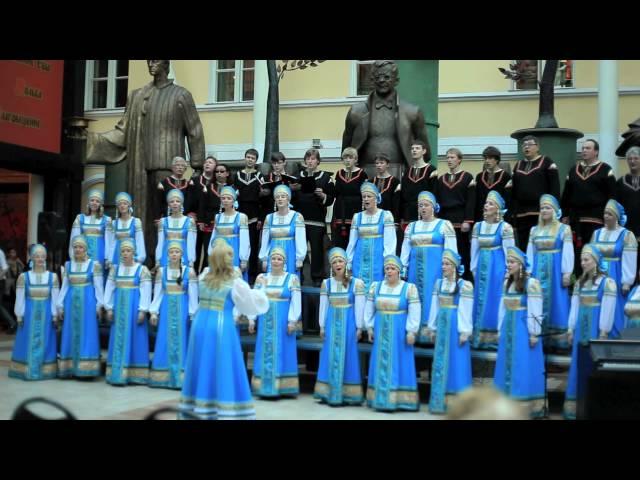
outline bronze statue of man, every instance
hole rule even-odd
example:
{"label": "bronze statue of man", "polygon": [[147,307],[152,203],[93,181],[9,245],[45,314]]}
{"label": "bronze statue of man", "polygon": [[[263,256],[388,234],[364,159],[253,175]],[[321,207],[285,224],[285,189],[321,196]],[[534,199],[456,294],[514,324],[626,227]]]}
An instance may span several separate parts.
{"label": "bronze statue of man", "polygon": [[343,134],[342,149],[352,147],[357,149],[360,163],[369,174],[373,174],[372,168],[375,164],[375,155],[383,152],[390,158],[389,167],[390,173],[400,177],[401,171],[412,165],[411,146],[415,140],[422,140],[427,146],[427,152],[423,160],[429,161],[431,156],[424,116],[419,107],[401,100],[395,88],[399,82],[397,65],[391,60],[379,60],[374,63],[371,72],[375,90],[370,93],[367,100],[353,105],[347,115]]}
{"label": "bronze statue of man", "polygon": [[185,88],[176,85],[168,77],[170,66],[170,60],[147,60],[149,72],[153,77],[153,81],[139,89],[134,90],[129,94],[124,115],[113,130],[105,133],[89,133],[87,139],[87,163],[102,164],[112,164],[127,159],[127,189],[135,201],[136,214],[142,221],[145,231],[145,241],[148,252],[153,252],[153,242],[155,238],[153,218],[156,187],[161,180],[171,173],[171,162],[176,155],[185,158],[185,140],[188,145],[192,169],[200,169],[204,163],[205,149],[203,129],[192,95]]}

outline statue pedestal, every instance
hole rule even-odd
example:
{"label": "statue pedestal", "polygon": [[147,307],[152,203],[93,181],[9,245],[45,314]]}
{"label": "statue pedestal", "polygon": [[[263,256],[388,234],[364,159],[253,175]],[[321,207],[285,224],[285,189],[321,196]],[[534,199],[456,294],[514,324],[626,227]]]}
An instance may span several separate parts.
{"label": "statue pedestal", "polygon": [[512,133],[511,137],[518,140],[518,159],[524,159],[520,142],[522,138],[528,135],[532,135],[538,138],[540,146],[540,153],[550,157],[556,164],[558,168],[561,190],[562,191],[565,180],[569,171],[576,163],[576,149],[577,139],[581,138],[585,135],[579,130],[563,128],[528,128],[518,130]]}

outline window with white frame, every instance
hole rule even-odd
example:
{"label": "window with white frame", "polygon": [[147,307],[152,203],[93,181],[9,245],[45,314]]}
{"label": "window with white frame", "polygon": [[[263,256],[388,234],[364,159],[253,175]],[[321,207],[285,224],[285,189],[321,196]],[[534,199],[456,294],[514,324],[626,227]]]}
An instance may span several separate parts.
{"label": "window with white frame", "polygon": [[[538,90],[540,81],[544,70],[545,60],[517,60],[513,62],[516,66],[516,70],[520,75],[520,79],[511,81],[513,90]],[[559,60],[558,68],[556,73],[555,82],[555,87],[564,88],[574,88],[574,60]]]}
{"label": "window with white frame", "polygon": [[371,70],[375,60],[353,60],[353,76],[354,78],[352,90],[352,95],[360,96],[367,95],[374,89],[374,86],[371,77]]}
{"label": "window with white frame", "polygon": [[212,103],[233,102],[248,102],[253,101],[254,95],[254,82],[255,60],[217,60],[212,62],[213,66],[212,76],[213,80],[213,88],[211,98]]}
{"label": "window with white frame", "polygon": [[125,107],[127,99],[128,83],[129,60],[87,60],[86,66],[85,105],[85,110],[108,109]]}

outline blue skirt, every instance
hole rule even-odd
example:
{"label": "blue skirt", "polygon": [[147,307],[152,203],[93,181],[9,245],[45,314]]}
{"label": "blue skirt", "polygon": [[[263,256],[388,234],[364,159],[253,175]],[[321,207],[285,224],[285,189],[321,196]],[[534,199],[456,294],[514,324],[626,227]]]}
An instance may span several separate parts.
{"label": "blue skirt", "polygon": [[376,315],[374,330],[374,343],[371,354],[367,393],[367,405],[372,408],[383,411],[406,410],[417,411],[419,407],[414,351],[413,346],[406,343],[406,313],[392,314],[383,314],[379,312]]}
{"label": "blue skirt", "polygon": [[188,332],[188,295],[184,294],[178,295],[170,295],[165,292],[159,311],[159,320],[153,359],[150,372],[149,387],[162,387],[174,389],[181,389],[183,385],[184,367],[189,337]]}
{"label": "blue skirt", "polygon": [[255,350],[252,383],[253,394],[262,397],[277,397],[282,395],[293,396],[299,394],[299,387],[297,353],[297,341],[295,332],[291,334],[287,334],[289,302],[272,302],[269,311],[258,318],[258,329]]}
{"label": "blue skirt", "polygon": [[63,378],[74,377],[97,377],[101,374],[98,322],[96,316],[96,302],[93,284],[83,287],[77,287],[71,286],[65,297],[64,304],[64,321],[62,329],[58,376]]}
{"label": "blue skirt", "polygon": [[532,417],[540,417],[543,413],[545,391],[544,374],[544,361],[541,340],[532,349],[529,344],[529,335],[526,316],[528,311],[507,311],[502,325],[495,368],[494,381],[496,387],[514,400],[525,402],[529,405],[529,412]]}
{"label": "blue skirt", "polygon": [[431,387],[429,409],[431,413],[446,413],[448,398],[463,391],[472,386],[472,370],[471,365],[470,342],[466,342],[460,347],[459,342],[459,333],[457,323],[458,308],[440,308],[437,319],[437,329],[431,379]]}
{"label": "blue skirt", "polygon": [[8,373],[9,377],[27,380],[43,380],[55,378],[57,369],[56,356],[57,345],[56,338],[56,331],[52,323],[51,306],[51,300],[39,300],[27,299],[26,301],[23,325],[17,330],[12,357],[11,365]]}
{"label": "blue skirt", "polygon": [[337,308],[329,307],[329,314],[325,326],[325,337],[320,357],[317,379],[314,391],[314,397],[326,402],[331,405],[352,404],[361,404],[363,400],[363,395],[360,371],[359,357],[356,334],[356,327],[353,307],[347,308]]}
{"label": "blue skirt", "polygon": [[226,315],[221,311],[200,308],[195,316],[190,329],[180,407],[182,411],[195,415],[203,419],[255,419],[255,411],[239,337],[231,314]]}
{"label": "blue skirt", "polygon": [[135,289],[130,290],[116,290],[116,298],[114,304],[114,318],[110,332],[106,378],[107,383],[119,385],[132,384],[147,384],[149,373],[149,341],[147,320],[138,325],[138,320],[139,292]]}
{"label": "blue skirt", "polygon": [[503,285],[506,270],[504,252],[501,246],[493,250],[481,249],[479,255],[476,279],[474,291],[473,316],[473,348],[497,349],[497,320]]}

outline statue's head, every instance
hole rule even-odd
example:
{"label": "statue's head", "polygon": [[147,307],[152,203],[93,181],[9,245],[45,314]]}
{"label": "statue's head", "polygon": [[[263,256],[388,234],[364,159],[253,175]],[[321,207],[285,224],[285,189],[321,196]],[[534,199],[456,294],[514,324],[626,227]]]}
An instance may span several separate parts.
{"label": "statue's head", "polygon": [[376,60],[371,71],[372,81],[378,94],[385,95],[395,89],[399,81],[398,70],[397,64],[393,61],[389,60]]}
{"label": "statue's head", "polygon": [[168,76],[170,69],[170,60],[147,60],[149,71],[150,74],[155,76],[160,70],[164,70]]}

